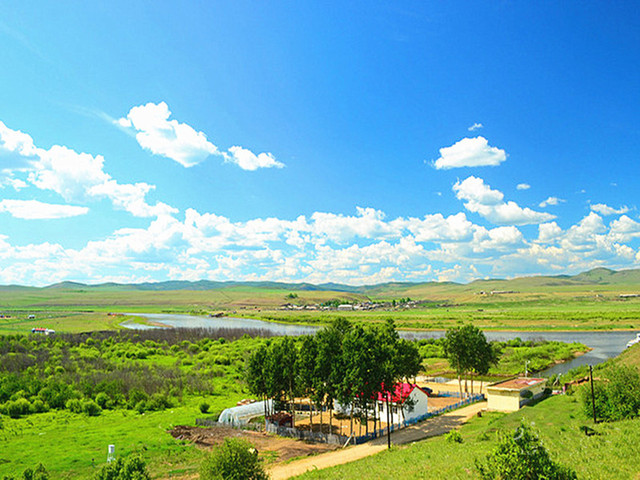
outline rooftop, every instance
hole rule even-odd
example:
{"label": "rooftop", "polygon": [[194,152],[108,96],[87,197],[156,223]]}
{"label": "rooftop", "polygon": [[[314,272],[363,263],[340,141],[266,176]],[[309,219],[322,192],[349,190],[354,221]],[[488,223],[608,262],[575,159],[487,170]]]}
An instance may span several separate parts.
{"label": "rooftop", "polygon": [[547,378],[528,378],[520,377],[489,386],[488,388],[493,388],[511,390],[520,390],[537,385],[541,383],[546,382]]}

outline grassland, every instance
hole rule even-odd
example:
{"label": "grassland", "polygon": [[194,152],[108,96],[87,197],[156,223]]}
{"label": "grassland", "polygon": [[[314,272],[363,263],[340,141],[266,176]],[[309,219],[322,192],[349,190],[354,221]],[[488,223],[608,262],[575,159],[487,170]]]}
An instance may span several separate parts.
{"label": "grassland", "polygon": [[640,436],[640,420],[630,420],[594,426],[598,435],[586,436],[581,427],[587,425],[593,427],[592,423],[582,415],[579,403],[575,396],[557,396],[513,414],[487,413],[481,418],[476,418],[461,428],[463,444],[448,442],[445,437],[437,437],[403,447],[398,447],[353,463],[305,474],[296,478],[305,479],[325,479],[368,478],[385,479],[408,478],[430,478],[466,479],[479,477],[474,465],[476,459],[482,460],[497,442],[499,431],[513,431],[522,418],[533,423],[544,444],[554,459],[571,466],[576,470],[580,479],[609,479],[616,480],[637,478],[639,468],[635,459],[640,458],[640,443],[628,440]]}
{"label": "grassland", "polygon": [[[417,293],[423,296],[410,297],[421,302],[416,308],[388,308],[364,311],[281,310],[279,306],[290,301],[301,305],[313,305],[333,300],[355,303],[386,298],[367,297],[361,294],[330,291],[297,291],[295,300],[288,299],[291,290],[248,287],[233,287],[216,290],[143,291],[102,288],[42,289],[22,288],[15,290],[0,289],[0,313],[12,315],[9,319],[0,318],[0,332],[6,333],[29,330],[35,325],[73,332],[118,328],[120,318],[107,316],[108,312],[133,313],[178,313],[195,314],[222,313],[226,315],[292,323],[325,324],[338,317],[346,317],[357,322],[381,322],[392,316],[400,328],[441,330],[468,321],[481,328],[491,330],[595,330],[640,329],[640,298],[621,298],[619,293],[636,291],[636,287],[612,285],[566,286],[554,290],[547,286],[530,287],[511,294],[479,295],[476,287],[438,284]],[[36,321],[28,322],[28,315],[36,315]]]}
{"label": "grassland", "polygon": [[[380,479],[407,478],[426,478],[468,479],[478,477],[475,461],[484,459],[496,444],[501,432],[511,432],[524,420],[532,424],[542,440],[545,447],[554,459],[575,469],[580,479],[592,480],[609,479],[614,480],[637,479],[640,472],[636,459],[640,457],[640,444],[630,439],[640,438],[640,418],[615,422],[594,424],[583,412],[577,392],[572,394],[554,396],[512,414],[493,412],[486,413],[480,418],[474,418],[459,430],[463,438],[463,443],[448,442],[446,437],[438,437],[393,449],[349,464],[309,473],[296,478],[307,480],[316,479],[375,478]],[[639,368],[640,364],[640,345],[636,345],[597,368],[606,368],[609,364],[621,363]],[[584,426],[595,430],[595,435],[586,435]]]}

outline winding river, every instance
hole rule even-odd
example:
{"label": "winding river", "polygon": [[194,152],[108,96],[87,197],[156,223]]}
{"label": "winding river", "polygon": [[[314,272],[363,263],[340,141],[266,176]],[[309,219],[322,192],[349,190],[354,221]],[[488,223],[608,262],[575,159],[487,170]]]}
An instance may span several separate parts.
{"label": "winding river", "polygon": [[[545,376],[563,373],[578,366],[587,364],[594,365],[616,356],[624,350],[628,341],[636,337],[635,332],[627,331],[572,331],[568,332],[548,331],[484,331],[488,340],[509,340],[518,337],[524,340],[541,340],[582,343],[593,349],[589,352],[570,361],[556,365],[538,374]],[[315,333],[320,327],[270,322],[252,319],[229,317],[216,318],[174,314],[130,314],[146,318],[149,321],[173,327],[188,328],[237,328],[266,330],[276,335],[291,335],[295,336]],[[438,338],[444,336],[445,331],[405,331],[399,332],[402,337],[411,339]],[[128,321],[121,323],[123,327],[134,329],[146,329],[155,327]]]}

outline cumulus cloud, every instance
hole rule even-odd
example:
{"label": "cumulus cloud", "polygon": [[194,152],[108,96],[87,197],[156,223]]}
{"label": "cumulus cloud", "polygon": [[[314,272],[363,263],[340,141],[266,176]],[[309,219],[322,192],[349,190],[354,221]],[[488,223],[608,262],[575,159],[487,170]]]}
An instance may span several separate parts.
{"label": "cumulus cloud", "polygon": [[469,127],[468,126],[468,131],[475,131],[483,128],[483,124],[481,123],[474,123],[474,124]]}
{"label": "cumulus cloud", "polygon": [[226,161],[237,165],[244,170],[254,171],[260,168],[270,168],[274,167],[279,168],[284,168],[284,164],[276,160],[274,156],[270,153],[261,153],[257,155],[247,149],[238,146],[229,147],[229,154],[225,155]]}
{"label": "cumulus cloud", "polygon": [[[116,208],[122,208],[135,216],[146,217],[178,211],[160,202],[153,207],[145,202],[145,195],[155,187],[146,183],[120,184],[104,171],[104,158],[100,155],[93,156],[87,153],[79,153],[65,146],[55,145],[48,149],[38,148],[30,136],[22,132],[10,129],[0,121],[0,158],[9,157],[19,157],[21,161],[16,168],[1,170],[0,177],[4,182],[24,189],[27,183],[41,189],[55,192],[67,201],[84,201],[108,198]],[[66,210],[78,212],[77,207]],[[21,175],[25,178],[15,178]]]}
{"label": "cumulus cloud", "polygon": [[544,212],[538,212],[528,208],[522,208],[512,201],[505,202],[503,193],[493,189],[480,178],[474,176],[470,176],[462,182],[458,181],[454,184],[453,189],[457,198],[464,201],[464,206],[468,210],[479,214],[493,223],[502,224],[512,224],[516,225],[537,224],[549,221],[556,217],[552,215]]}
{"label": "cumulus cloud", "polygon": [[531,187],[529,184],[525,183],[520,183],[516,186],[517,190],[527,190],[531,188]]}
{"label": "cumulus cloud", "polygon": [[227,152],[219,150],[217,146],[210,142],[204,132],[198,131],[189,125],[170,118],[171,112],[166,102],[154,103],[149,103],[131,108],[126,117],[118,119],[115,123],[122,128],[135,132],[135,137],[141,147],[156,155],[162,156],[173,160],[185,167],[192,167],[202,162],[211,155],[222,157],[226,162],[235,164],[244,170],[252,171],[261,168],[283,168],[284,164],[276,160],[271,153],[264,153],[255,154],[251,150],[238,146],[231,147]]}
{"label": "cumulus cloud", "polygon": [[434,163],[435,169],[447,169],[463,167],[496,166],[500,164],[506,160],[507,156],[505,151],[496,147],[489,146],[487,139],[481,136],[473,138],[464,138],[453,145],[449,147],[440,148],[440,157]]}
{"label": "cumulus cloud", "polygon": [[625,213],[629,212],[629,208],[627,206],[623,206],[617,209],[601,203],[597,203],[599,204],[594,204],[590,206],[591,210],[605,216],[625,214]]}
{"label": "cumulus cloud", "polygon": [[541,202],[540,201],[539,207],[543,208],[549,206],[555,206],[559,204],[559,203],[563,203],[566,201],[557,197],[551,196],[545,200]]}
{"label": "cumulus cloud", "polygon": [[135,137],[141,147],[156,155],[172,159],[185,167],[191,167],[200,163],[210,155],[219,154],[218,148],[208,141],[205,134],[184,123],[169,119],[171,112],[165,102],[156,103],[149,103],[131,108],[126,117],[120,118],[117,122],[122,128],[132,128],[137,132]]}
{"label": "cumulus cloud", "polygon": [[16,218],[25,219],[57,219],[77,216],[86,214],[89,210],[87,207],[44,203],[36,200],[15,200],[5,199],[0,202],[0,212],[7,212]]}

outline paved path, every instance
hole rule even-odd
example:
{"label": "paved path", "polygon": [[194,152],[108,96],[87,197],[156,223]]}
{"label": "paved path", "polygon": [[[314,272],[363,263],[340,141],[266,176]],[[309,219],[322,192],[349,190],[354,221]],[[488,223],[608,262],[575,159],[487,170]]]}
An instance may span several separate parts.
{"label": "paved path", "polygon": [[[353,446],[343,449],[302,459],[283,465],[277,465],[271,468],[269,472],[272,480],[281,480],[296,476],[311,470],[322,469],[358,460],[385,450],[387,446],[387,439],[382,437],[361,445]],[[480,411],[486,408],[487,402],[479,402],[422,422],[393,433],[391,436],[393,445],[400,445],[443,434],[464,423]]]}

